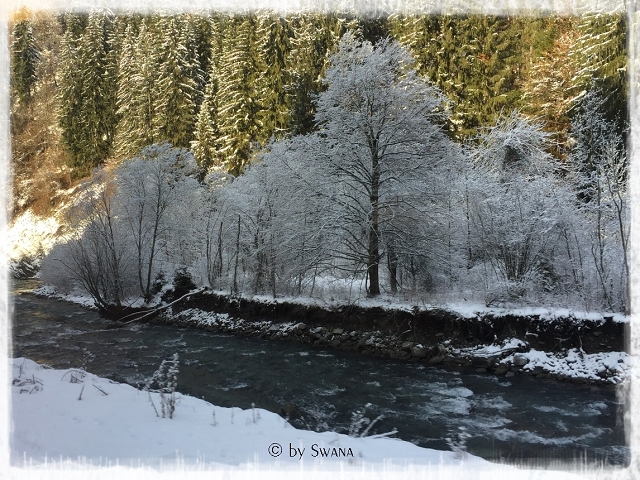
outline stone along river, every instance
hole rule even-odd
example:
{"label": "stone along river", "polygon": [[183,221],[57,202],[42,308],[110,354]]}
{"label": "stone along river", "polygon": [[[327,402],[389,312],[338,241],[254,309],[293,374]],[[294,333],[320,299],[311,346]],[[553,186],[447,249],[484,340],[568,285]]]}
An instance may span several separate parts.
{"label": "stone along river", "polygon": [[507,378],[461,370],[446,369],[306,346],[296,343],[243,337],[164,325],[136,324],[108,330],[109,323],[95,312],[70,303],[37,297],[28,292],[38,284],[33,281],[16,281],[14,287],[13,356],[28,358],[55,368],[83,367],[89,372],[141,388],[162,361],[177,352],[180,358],[178,390],[220,406],[249,408],[253,405],[275,412],[288,411],[295,427],[322,431],[327,430],[348,433],[353,413],[366,407],[365,416],[371,419],[383,415],[368,434],[385,433],[397,428],[397,437],[424,447],[448,450],[447,437],[458,441],[465,435],[468,452],[491,460],[513,462],[545,462],[554,460],[627,465],[630,453],[625,440],[624,401],[615,387],[579,385],[523,376]]}

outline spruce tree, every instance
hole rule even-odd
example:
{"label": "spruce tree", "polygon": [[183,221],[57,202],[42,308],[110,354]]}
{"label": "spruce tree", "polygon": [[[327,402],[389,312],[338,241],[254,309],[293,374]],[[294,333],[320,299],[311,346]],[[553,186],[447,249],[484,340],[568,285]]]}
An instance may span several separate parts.
{"label": "spruce tree", "polygon": [[[579,70],[574,79],[574,86],[577,98],[584,92],[590,90],[593,83],[602,92],[604,99],[603,112],[607,120],[614,121],[615,129],[618,134],[624,134],[628,123],[627,82],[626,19],[623,13],[608,14],[596,13],[586,13],[581,19],[577,26],[580,36],[574,45],[571,56]],[[624,115],[618,114],[624,111]]]}
{"label": "spruce tree", "polygon": [[123,41],[119,72],[117,102],[118,114],[120,119],[117,129],[115,144],[117,157],[129,157],[137,153],[145,146],[152,144],[158,140],[154,132],[154,119],[155,115],[154,104],[154,96],[158,66],[157,49],[152,48],[157,37],[152,32],[156,21],[152,18],[147,18],[140,27],[139,32],[136,36],[132,28],[128,28]]}
{"label": "spruce tree", "polygon": [[115,108],[116,77],[115,59],[111,51],[111,16],[104,12],[93,11],[89,16],[86,27],[78,36],[80,20],[74,16],[68,17],[68,26],[61,45],[61,67],[59,89],[59,96],[61,105],[59,119],[63,140],[69,152],[69,161],[74,176],[79,177],[86,175],[110,155],[117,120]]}
{"label": "spruce tree", "polygon": [[487,15],[476,15],[460,16],[444,14],[424,16],[395,16],[389,21],[391,34],[410,48],[415,58],[418,71],[437,85],[453,103],[448,128],[453,137],[462,138],[476,135],[478,127],[492,124],[503,109],[519,107],[520,92],[519,88],[520,72],[523,59],[519,45],[520,27],[514,19]]}
{"label": "spruce tree", "polygon": [[112,38],[113,18],[104,12],[95,12],[90,14],[87,27],[84,33],[80,46],[80,70],[82,89],[82,115],[83,131],[81,143],[82,155],[87,166],[93,168],[107,158],[110,154],[117,121],[115,104],[117,88],[117,71],[114,53],[111,46]]}
{"label": "spruce tree", "polygon": [[224,31],[222,56],[219,63],[218,104],[219,108],[218,112],[220,136],[218,142],[221,147],[220,152],[223,160],[232,174],[239,175],[250,160],[261,138],[262,126],[259,116],[261,105],[256,83],[259,73],[259,46],[256,36],[256,19],[254,14],[231,16]]}
{"label": "spruce tree", "polygon": [[154,86],[153,96],[154,102],[154,115],[152,121],[154,132],[154,141],[166,141],[177,147],[188,147],[192,139],[195,125],[196,114],[194,101],[196,86],[196,81],[190,76],[194,67],[189,61],[189,54],[184,43],[185,38],[179,20],[174,17],[165,17],[159,21],[161,36],[161,42],[156,43],[154,47],[159,48],[155,55],[159,60],[157,76]]}
{"label": "spruce tree", "polygon": [[257,89],[261,104],[260,118],[262,131],[260,137],[261,143],[266,143],[271,137],[280,138],[284,135],[289,125],[289,109],[286,102],[285,87],[288,81],[286,59],[290,48],[289,41],[290,35],[288,23],[285,19],[269,12],[265,12],[258,16],[257,34],[260,45],[260,71],[257,80]]}
{"label": "spruce tree", "polygon": [[569,55],[578,35],[575,25],[576,20],[570,17],[554,19],[554,36],[552,45],[540,53],[537,58],[533,58],[522,85],[524,105],[524,112],[530,115],[538,117],[545,122],[545,129],[553,134],[551,145],[551,153],[558,158],[565,159],[568,147],[567,143],[570,124],[570,109],[576,93],[573,81],[578,69],[576,65],[571,60]]}
{"label": "spruce tree", "polygon": [[[82,101],[82,88],[79,57],[80,51],[79,45],[81,33],[77,33],[79,28],[67,28],[61,42],[58,93],[60,107],[58,119],[63,142],[68,152],[68,163],[71,168],[76,169],[74,173],[79,176],[87,172],[83,165],[81,144],[82,134],[82,127],[81,123],[83,102]],[[68,20],[73,22],[73,17]]]}
{"label": "spruce tree", "polygon": [[[194,139],[191,143],[191,148],[198,164],[202,169],[206,171],[213,167],[222,167],[218,152],[220,148],[218,141],[220,134],[218,127],[218,107],[217,103],[218,83],[218,76],[214,71],[209,74],[209,82],[205,90],[204,99],[200,106],[197,118]],[[213,64],[211,70],[216,70]]]}
{"label": "spruce tree", "polygon": [[14,25],[13,32],[13,42],[11,46],[12,54],[12,84],[16,91],[21,102],[25,103],[29,102],[34,87],[37,80],[36,67],[39,57],[39,52],[35,44],[31,22],[29,19],[21,19]]}
{"label": "spruce tree", "polygon": [[344,21],[335,15],[306,13],[294,16],[290,20],[290,26],[292,34],[290,41],[291,46],[285,61],[287,68],[286,102],[290,110],[289,116],[290,120],[289,131],[293,134],[303,134],[311,132],[315,126],[314,116],[315,112],[315,98],[324,88],[322,80],[327,67],[329,54],[333,53],[344,30]]}
{"label": "spruce tree", "polygon": [[204,98],[204,94],[208,79],[207,76],[211,59],[211,51],[210,39],[211,31],[210,22],[205,18],[195,15],[188,14],[180,17],[181,33],[181,43],[185,49],[185,67],[186,75],[195,82],[193,93],[193,102],[197,111]]}

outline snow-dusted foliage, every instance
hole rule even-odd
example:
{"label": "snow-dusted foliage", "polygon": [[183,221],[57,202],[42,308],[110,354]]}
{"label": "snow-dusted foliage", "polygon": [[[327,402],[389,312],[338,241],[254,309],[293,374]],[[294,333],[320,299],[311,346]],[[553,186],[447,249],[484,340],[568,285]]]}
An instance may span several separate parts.
{"label": "snow-dusted foliage", "polygon": [[328,183],[334,212],[328,219],[341,240],[335,253],[355,272],[366,272],[368,294],[380,294],[380,264],[386,252],[388,259],[392,291],[397,290],[397,272],[399,263],[420,262],[429,256],[428,248],[436,247],[439,238],[435,231],[441,229],[443,196],[442,185],[438,180],[443,162],[450,151],[449,142],[439,125],[445,120],[442,111],[444,99],[436,88],[417,76],[410,53],[396,42],[384,40],[375,45],[358,41],[352,33],[346,33],[340,42],[338,52],[331,57],[325,80],[328,89],[319,96],[316,119],[320,126],[317,143],[309,153],[320,165],[321,193],[326,194]]}
{"label": "snow-dusted foliage", "polygon": [[59,245],[51,251],[44,261],[42,279],[67,291],[80,287],[92,296],[97,306],[121,305],[125,299],[140,297],[150,301],[153,281],[163,270],[192,264],[193,257],[187,254],[194,249],[194,240],[188,233],[197,219],[191,207],[193,196],[198,194],[199,183],[191,176],[197,174],[197,166],[191,153],[182,149],[177,149],[168,144],[147,146],[138,156],[123,163],[113,171],[100,171],[95,174],[82,201],[71,212],[70,223],[76,226],[74,235],[65,243]]}
{"label": "snow-dusted foliage", "polygon": [[[196,180],[189,176],[196,174],[197,166],[192,154],[188,151],[174,148],[168,144],[147,146],[137,157],[122,164],[115,173],[119,190],[121,218],[128,228],[135,251],[135,258],[140,295],[149,300],[151,296],[150,289],[155,274],[154,265],[164,248],[166,257],[171,255],[167,252],[179,252],[186,254],[189,244],[183,242],[188,238],[187,231],[191,228],[190,215],[183,207],[191,205],[190,198],[192,191],[198,187]],[[172,240],[182,247],[175,250],[166,247]]]}
{"label": "snow-dusted foliage", "polygon": [[607,308],[614,310],[624,310],[629,308],[628,299],[628,274],[629,205],[627,197],[627,158],[625,145],[622,136],[616,132],[616,121],[606,119],[603,110],[604,99],[603,94],[599,89],[593,88],[581,99],[571,127],[571,136],[576,143],[569,157],[573,168],[571,173],[577,192],[577,207],[584,219],[585,236],[589,241],[588,257],[595,286]]}
{"label": "snow-dusted foliage", "polygon": [[[479,261],[489,265],[495,280],[506,285],[508,295],[517,297],[523,295],[527,282],[553,289],[554,275],[552,266],[558,228],[562,222],[562,192],[563,186],[554,176],[554,166],[545,148],[546,135],[537,124],[515,113],[503,117],[481,137],[480,144],[475,153],[475,164],[467,176],[470,199],[469,206],[470,230],[474,242],[470,249],[471,263]],[[490,290],[490,297],[498,293]]]}
{"label": "snow-dusted foliage", "polygon": [[85,187],[86,193],[74,208],[70,209],[67,221],[76,227],[69,239],[64,243],[56,245],[43,260],[41,279],[67,292],[71,292],[79,288],[90,294],[98,307],[103,308],[109,305],[121,305],[124,299],[131,295],[133,274],[128,234],[125,224],[118,219],[118,201],[117,186],[111,177],[104,171],[98,171],[92,178],[90,184]]}
{"label": "snow-dusted foliage", "polygon": [[[71,222],[81,227],[75,237],[52,251],[44,261],[42,279],[64,289],[81,288],[90,293],[98,306],[123,303],[128,298],[150,300],[178,272],[196,284],[237,293],[336,297],[388,294],[426,301],[428,295],[446,295],[445,301],[468,299],[496,306],[507,303],[551,304],[617,311],[628,309],[627,278],[628,207],[626,197],[626,154],[620,137],[599,112],[600,102],[594,92],[586,95],[572,125],[573,149],[570,156],[573,171],[549,156],[548,136],[539,122],[518,112],[506,113],[465,147],[453,142],[443,131],[448,105],[439,90],[416,75],[411,55],[395,41],[383,40],[374,45],[347,32],[326,68],[325,90],[315,98],[315,131],[273,141],[252,157],[241,175],[226,174],[224,163],[199,151],[200,168],[191,153],[167,144],[151,145],[110,171],[98,174]],[[214,102],[215,88],[207,92]]]}

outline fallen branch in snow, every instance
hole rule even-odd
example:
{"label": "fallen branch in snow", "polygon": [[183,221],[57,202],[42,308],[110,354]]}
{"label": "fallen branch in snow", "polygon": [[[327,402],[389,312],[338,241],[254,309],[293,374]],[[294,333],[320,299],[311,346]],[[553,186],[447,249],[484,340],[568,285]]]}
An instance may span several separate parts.
{"label": "fallen branch in snow", "polygon": [[[111,328],[116,328],[135,322],[159,312],[168,308],[180,301],[190,296],[196,294],[201,293],[207,289],[207,287],[203,287],[197,290],[191,291],[170,303],[152,310],[148,311],[143,315],[123,323],[121,323]],[[125,319],[131,316],[139,314],[141,312],[135,312],[123,317],[119,320]]]}
{"label": "fallen branch in snow", "polygon": [[393,428],[393,430],[389,432],[383,433],[381,434],[371,435],[365,438],[371,439],[382,438],[388,437],[394,435],[398,433],[398,430],[395,428]]}
{"label": "fallen branch in snow", "polygon": [[104,391],[104,390],[97,386],[98,385],[93,384],[94,387],[98,390],[105,396],[109,395]]}
{"label": "fallen branch in snow", "polygon": [[[70,376],[70,383],[81,383],[82,379],[86,376],[86,372],[82,370],[78,369],[70,369],[61,377],[61,381],[62,381],[68,373]],[[74,374],[78,374],[79,378],[75,377]]]}

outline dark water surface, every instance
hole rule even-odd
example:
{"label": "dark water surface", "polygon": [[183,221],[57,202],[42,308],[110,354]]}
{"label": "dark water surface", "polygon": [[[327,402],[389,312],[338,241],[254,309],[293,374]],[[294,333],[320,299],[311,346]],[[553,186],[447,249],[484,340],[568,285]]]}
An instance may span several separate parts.
{"label": "dark water surface", "polygon": [[55,368],[83,367],[91,373],[141,387],[162,361],[177,352],[180,356],[179,391],[224,407],[258,407],[277,412],[285,405],[295,404],[301,415],[291,423],[300,428],[348,432],[353,412],[367,407],[366,416],[371,419],[383,415],[369,433],[384,433],[396,428],[398,437],[424,447],[448,450],[447,437],[459,440],[461,434],[468,434],[467,451],[488,459],[520,462],[559,459],[625,465],[630,461],[622,422],[624,406],[614,387],[582,386],[519,375],[509,378],[451,370],[312,347],[292,342],[271,341],[169,326],[133,324],[120,329],[105,329],[110,324],[96,313],[70,303],[35,297],[27,292],[38,284],[33,281],[16,281],[14,287],[13,356],[28,358]]}

